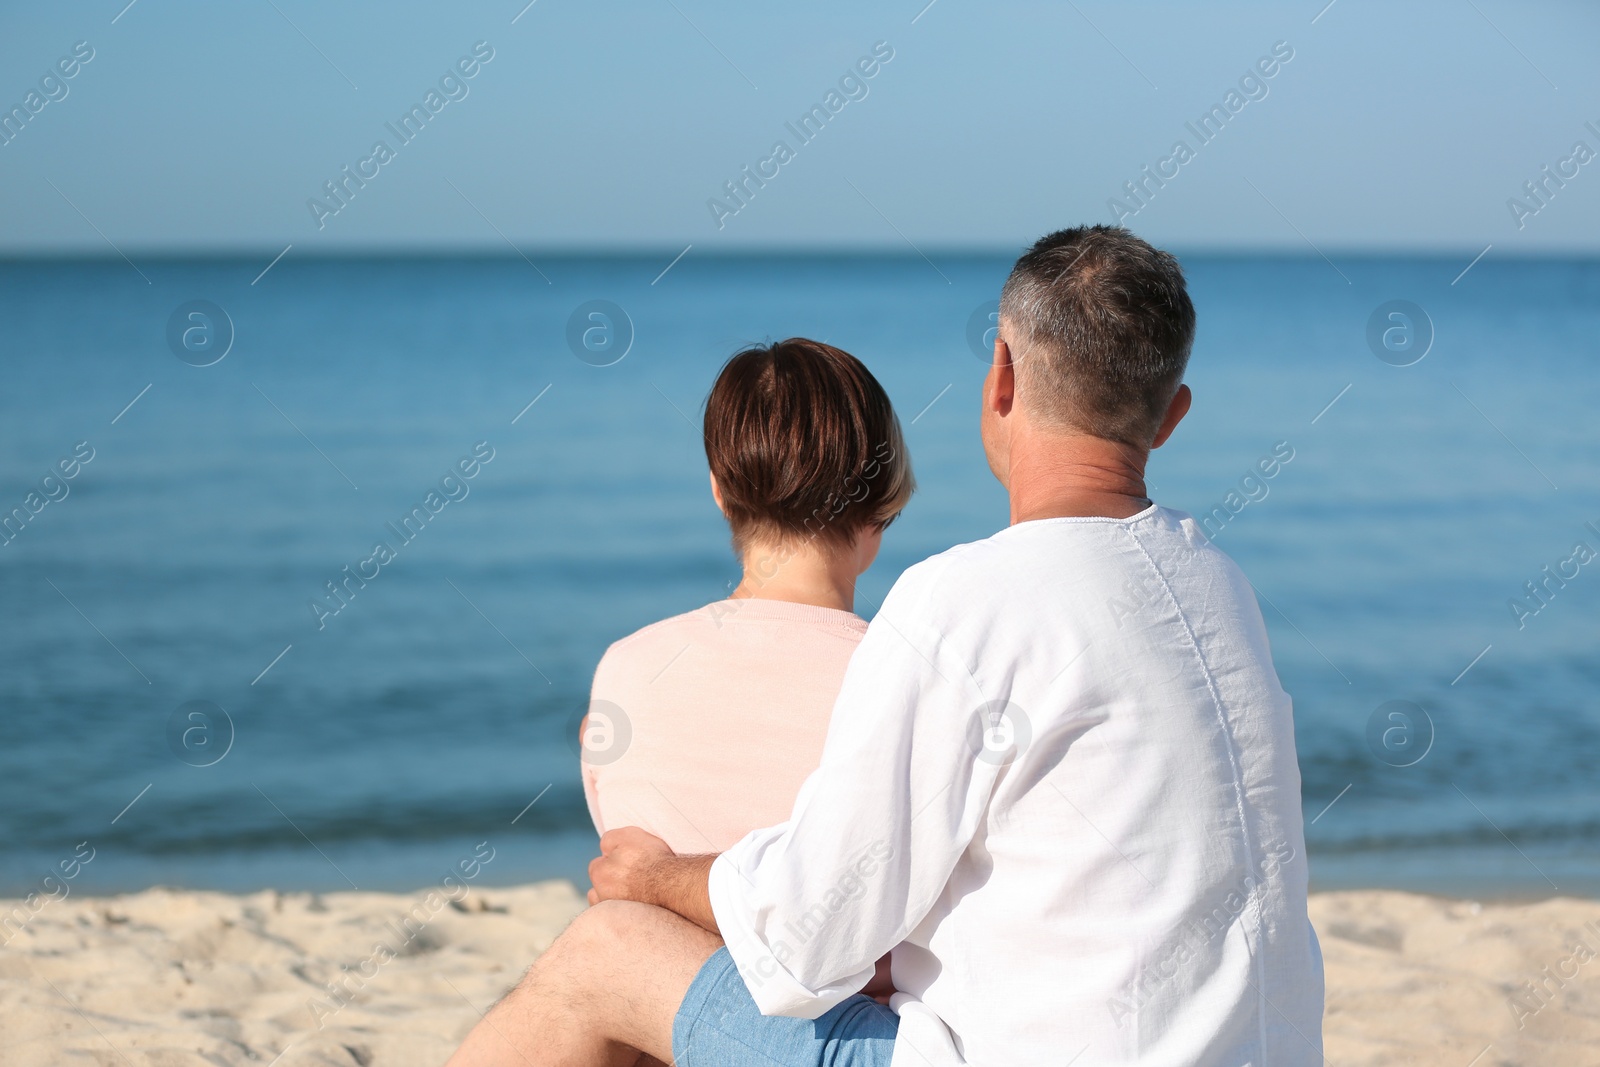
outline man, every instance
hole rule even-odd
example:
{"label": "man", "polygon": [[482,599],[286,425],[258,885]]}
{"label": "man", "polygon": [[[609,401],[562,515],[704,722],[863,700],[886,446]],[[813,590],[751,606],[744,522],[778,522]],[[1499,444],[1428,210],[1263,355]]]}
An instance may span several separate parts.
{"label": "man", "polygon": [[[1010,493],[1011,527],[910,568],[893,587],[849,665],[818,770],[806,781],[788,823],[754,832],[721,856],[678,856],[636,827],[608,832],[591,870],[594,903],[469,1036],[452,1063],[633,1063],[640,1053],[681,1064],[988,1065],[1038,1064],[1245,1065],[1321,1063],[1321,956],[1306,914],[1307,880],[1290,703],[1273,670],[1264,625],[1247,579],[1186,516],[1151,504],[1142,479],[1149,450],[1165,443],[1191,404],[1183,379],[1195,321],[1178,262],[1122,229],[1095,225],[1046,236],[1018,261],[1002,292],[999,336],[983,391],[982,438],[991,468]],[[860,993],[891,948],[894,993],[887,1007]]]}

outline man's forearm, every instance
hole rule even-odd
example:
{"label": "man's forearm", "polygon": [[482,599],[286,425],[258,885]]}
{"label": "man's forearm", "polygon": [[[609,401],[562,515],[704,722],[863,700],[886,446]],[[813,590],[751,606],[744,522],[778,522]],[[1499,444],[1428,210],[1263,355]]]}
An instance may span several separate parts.
{"label": "man's forearm", "polygon": [[673,911],[709,931],[720,935],[709,897],[709,873],[716,855],[665,856],[652,864],[642,887],[643,901]]}

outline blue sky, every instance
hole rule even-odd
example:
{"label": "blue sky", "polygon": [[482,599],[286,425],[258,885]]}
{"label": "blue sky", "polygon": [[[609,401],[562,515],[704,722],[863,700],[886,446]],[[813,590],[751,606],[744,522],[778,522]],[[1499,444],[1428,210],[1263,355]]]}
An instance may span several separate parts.
{"label": "blue sky", "polygon": [[[0,253],[225,250],[272,253],[292,242],[301,254],[379,249],[634,248],[715,251],[774,247],[1011,248],[1061,224],[1112,219],[1121,198],[1127,224],[1154,241],[1186,249],[1419,250],[1472,254],[1492,243],[1500,254],[1600,251],[1600,162],[1565,164],[1569,177],[1533,202],[1522,186],[1562,167],[1578,140],[1600,153],[1600,9],[1595,4],[1346,0],[1285,3],[1129,4],[955,0],[757,5],[716,0],[565,0],[327,5],[304,0],[245,0],[241,3],[96,0],[71,4],[11,6],[0,16],[0,111],[38,106],[0,145]],[[323,184],[363,165],[381,139],[393,153],[335,214]],[[433,88],[442,103],[408,144],[387,129]],[[1147,165],[1172,175],[1137,203],[1121,192]],[[723,189],[745,166],[771,175],[738,204]],[[480,41],[494,54],[468,78],[439,83]],[[1186,125],[1223,104],[1222,131],[1204,142]],[[808,142],[788,128],[817,104],[828,116]],[[56,65],[83,40],[94,55],[63,80]],[[1278,45],[1293,52],[1267,79],[1255,66]],[[1180,139],[1193,154],[1180,164],[1172,157]]]}

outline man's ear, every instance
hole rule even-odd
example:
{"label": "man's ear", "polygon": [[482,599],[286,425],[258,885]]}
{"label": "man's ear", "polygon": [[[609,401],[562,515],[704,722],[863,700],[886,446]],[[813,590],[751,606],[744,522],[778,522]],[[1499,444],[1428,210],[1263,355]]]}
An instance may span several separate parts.
{"label": "man's ear", "polygon": [[1152,450],[1164,444],[1190,409],[1192,401],[1192,393],[1188,385],[1181,384],[1173,398],[1151,445]]}
{"label": "man's ear", "polygon": [[1015,402],[1015,372],[1012,354],[1007,343],[997,335],[995,345],[993,361],[985,385],[985,398],[986,406],[1002,417],[1009,415]]}
{"label": "man's ear", "polygon": [[712,496],[719,510],[726,516],[726,508],[724,507],[722,495],[718,481],[714,473],[710,473],[709,477]]}

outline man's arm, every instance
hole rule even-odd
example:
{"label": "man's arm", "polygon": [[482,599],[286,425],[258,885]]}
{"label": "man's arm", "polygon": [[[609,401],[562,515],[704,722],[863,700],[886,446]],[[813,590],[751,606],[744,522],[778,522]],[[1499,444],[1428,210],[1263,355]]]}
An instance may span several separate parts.
{"label": "man's arm", "polygon": [[925,591],[939,572],[922,563],[901,576],[854,653],[833,713],[820,764],[801,788],[788,821],[752,832],[721,856],[675,857],[665,843],[634,827],[605,834],[602,857],[590,865],[595,900],[622,898],[666,907],[722,938],[761,1013],[813,1019],[872,982],[878,961],[920,925],[946,893],[952,872],[982,824],[997,779],[1008,761],[988,758],[981,732],[993,707],[970,648],[960,654],[939,625],[965,625],[958,609],[933,610]]}
{"label": "man's arm", "polygon": [[624,827],[605,833],[600,840],[602,855],[589,863],[589,873],[593,887],[588,896],[591,904],[613,899],[636,901],[664,908],[676,913],[714,934],[721,934],[711,907],[708,887],[710,870],[716,855],[678,856],[660,839],[637,827]]}
{"label": "man's arm", "polygon": [[938,626],[944,617],[927,602],[930,564],[921,564],[901,576],[853,655],[834,709],[820,765],[806,781],[785,824],[754,831],[716,859],[709,873],[709,892],[719,931],[759,1010],[766,1014],[814,1019],[873,981],[876,962],[918,928],[946,893],[952,872],[982,824],[1001,765],[985,758],[980,732],[989,705],[974,652],[959,653]]}
{"label": "man's arm", "polygon": [[[607,899],[623,899],[655,905],[672,911],[720,937],[720,932],[709,901],[709,873],[716,854],[677,856],[659,839],[637,827],[627,827],[608,833],[601,838],[602,855],[591,862],[589,870],[594,887],[587,896],[591,905]],[[890,957],[887,953],[876,962],[874,979],[861,991],[884,1005],[895,991],[889,969]]]}

